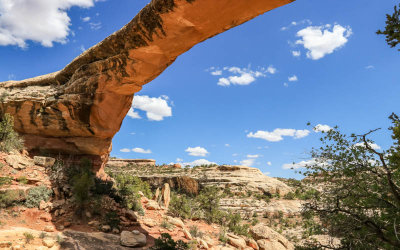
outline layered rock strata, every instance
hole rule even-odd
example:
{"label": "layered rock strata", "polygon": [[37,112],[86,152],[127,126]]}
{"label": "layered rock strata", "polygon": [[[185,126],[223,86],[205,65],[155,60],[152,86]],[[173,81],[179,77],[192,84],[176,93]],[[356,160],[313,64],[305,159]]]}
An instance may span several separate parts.
{"label": "layered rock strata", "polygon": [[48,152],[78,155],[91,155],[99,158],[97,162],[103,163],[107,160],[111,147],[112,138],[118,130],[131,105],[134,93],[140,91],[143,85],[153,80],[167,68],[180,55],[198,43],[243,23],[265,12],[289,3],[294,0],[153,0],[138,13],[135,18],[121,29],[86,51],[76,58],[61,71],[21,81],[9,81],[0,83],[0,112],[9,113],[15,118],[15,129],[24,136],[26,147],[31,151],[39,150]]}

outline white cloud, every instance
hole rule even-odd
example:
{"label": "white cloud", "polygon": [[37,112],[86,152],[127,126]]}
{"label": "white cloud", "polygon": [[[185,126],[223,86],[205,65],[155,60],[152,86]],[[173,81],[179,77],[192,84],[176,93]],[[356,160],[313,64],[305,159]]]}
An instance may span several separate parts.
{"label": "white cloud", "polygon": [[152,121],[162,121],[166,117],[172,116],[172,109],[169,105],[169,98],[166,96],[154,97],[135,95],[133,100],[132,107],[129,111],[127,115],[134,119],[140,119],[141,117],[137,111],[133,110],[138,109],[146,112],[147,118]]}
{"label": "white cloud", "polygon": [[99,22],[94,23],[96,22],[90,22],[89,25],[92,30],[98,30],[102,28],[102,24],[103,23]]}
{"label": "white cloud", "polygon": [[270,172],[263,172],[263,174],[267,176],[271,174]]}
{"label": "white cloud", "polygon": [[302,38],[296,41],[296,44],[302,44],[307,51],[307,57],[316,60],[323,58],[325,55],[333,53],[336,50],[344,46],[348,42],[348,38],[352,35],[352,31],[350,27],[344,27],[336,23],[333,27],[331,32],[330,30],[331,26],[330,24],[322,26],[310,26],[303,29],[297,32],[297,36]]}
{"label": "white cloud", "polygon": [[177,157],[176,162],[183,162],[183,159],[179,158],[178,159]]}
{"label": "white cloud", "polygon": [[224,67],[221,69],[215,68],[217,67],[212,67],[205,71],[211,71],[211,75],[216,76],[221,76],[225,73],[227,76],[219,78],[217,85],[221,86],[242,85],[248,85],[254,82],[261,77],[267,77],[268,74],[272,75],[276,73],[277,69],[273,66],[263,67],[258,67],[257,70],[251,70],[251,67],[245,68],[240,68],[235,66],[233,67]]}
{"label": "white cloud", "polygon": [[71,18],[68,15],[67,10],[74,6],[84,8],[88,8],[94,6],[95,0],[17,0],[0,0],[0,46],[15,45],[25,49],[28,46],[27,41],[37,42],[46,47],[52,47],[54,42],[63,44],[67,42],[67,38],[70,33]]}
{"label": "white cloud", "polygon": [[92,19],[88,16],[86,17],[81,18],[81,19],[83,22],[87,22],[91,20]]}
{"label": "white cloud", "polygon": [[194,156],[201,156],[203,157],[210,153],[204,148],[202,147],[197,146],[199,147],[189,147],[184,151],[189,153],[189,155]]}
{"label": "white cloud", "polygon": [[291,27],[300,25],[305,24],[311,25],[313,23],[310,20],[306,19],[299,21],[293,21],[287,26],[282,27],[281,30],[282,31],[288,30]]}
{"label": "white cloud", "polygon": [[267,163],[268,166],[271,166],[272,164],[269,160]]}
{"label": "white cloud", "polygon": [[225,147],[230,147],[230,144],[225,144]]}
{"label": "white cloud", "polygon": [[299,51],[292,51],[292,55],[295,57],[297,57],[301,56],[301,52]]}
{"label": "white cloud", "polygon": [[222,75],[222,71],[220,70],[216,70],[212,72],[211,71],[211,75],[217,76]]}
{"label": "white cloud", "polygon": [[[380,146],[374,143],[369,143],[369,145],[372,149],[376,150],[380,150],[381,148]],[[354,146],[363,147],[365,147],[365,144],[362,142],[354,144]]]}
{"label": "white cloud", "polygon": [[255,159],[244,159],[246,160],[242,160],[240,163],[240,164],[245,166],[250,167],[253,165],[254,165],[255,161]]}
{"label": "white cloud", "polygon": [[261,156],[257,154],[253,155],[248,154],[246,157],[249,158],[258,158]]}
{"label": "white cloud", "polygon": [[199,160],[195,160],[191,162],[188,162],[181,164],[185,166],[189,165],[193,167],[195,166],[204,165],[212,165],[210,164],[214,165],[217,164],[217,163],[209,161],[205,159],[197,159]]}
{"label": "white cloud", "polygon": [[376,69],[375,68],[375,66],[371,65],[369,65],[365,67],[365,69],[370,70]]}
{"label": "white cloud", "polygon": [[266,140],[272,142],[277,142],[283,140],[283,136],[294,137],[292,138],[299,139],[308,136],[310,132],[309,130],[305,130],[285,129],[278,128],[271,132],[267,131],[262,131],[260,130],[255,133],[251,132],[247,135],[247,137],[252,138],[257,138]]}
{"label": "white cloud", "polygon": [[137,153],[148,154],[152,153],[150,149],[144,150],[146,149],[140,148],[133,148],[132,151],[133,152]]}
{"label": "white cloud", "polygon": [[288,80],[291,82],[298,81],[298,77],[296,75],[292,75],[294,76],[288,77]]}
{"label": "white cloud", "polygon": [[233,153],[235,154],[233,154],[231,155],[235,157],[239,155],[237,153]]}
{"label": "white cloud", "polygon": [[318,162],[314,159],[310,159],[312,160],[302,161],[297,163],[293,163],[283,164],[282,167],[284,169],[295,169],[304,168],[305,166],[312,165],[316,164]]}
{"label": "white cloud", "polygon": [[316,132],[327,132],[333,128],[328,125],[319,124],[317,125],[312,129]]}
{"label": "white cloud", "polygon": [[131,150],[127,148],[124,148],[119,151],[122,152],[126,153],[131,152]]}
{"label": "white cloud", "polygon": [[285,86],[283,87],[288,87],[289,86],[288,83],[285,82],[283,85]]}

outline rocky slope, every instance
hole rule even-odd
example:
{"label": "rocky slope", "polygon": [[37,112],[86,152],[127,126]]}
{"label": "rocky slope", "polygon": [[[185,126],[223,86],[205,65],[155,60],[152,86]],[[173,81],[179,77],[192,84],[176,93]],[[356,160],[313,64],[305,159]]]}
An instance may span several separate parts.
{"label": "rocky slope", "polygon": [[[170,188],[167,182],[159,186],[161,192],[156,192],[154,199],[149,199],[139,192],[141,205],[143,209],[141,213],[124,208],[108,196],[102,196],[88,204],[94,210],[85,210],[83,217],[77,216],[77,211],[74,205],[74,196],[70,196],[71,189],[64,184],[62,190],[54,180],[59,174],[56,159],[47,157],[37,157],[33,158],[16,152],[12,154],[0,153],[0,249],[15,250],[19,249],[38,250],[53,249],[51,250],[66,249],[76,250],[93,249],[105,250],[112,249],[148,249],[154,244],[154,240],[164,233],[170,234],[174,240],[183,240],[189,243],[192,249],[228,250],[233,249],[293,249],[293,245],[283,236],[265,224],[258,224],[251,228],[251,234],[254,239],[225,232],[220,225],[209,224],[201,220],[181,219],[169,216],[168,209],[170,198]],[[41,200],[38,206],[32,207],[27,205],[28,196],[32,197],[30,191],[40,186],[53,190],[53,194],[48,201]],[[117,213],[118,227],[114,227],[107,211],[113,211]],[[226,238],[221,242],[221,233]],[[239,172],[244,172],[243,168],[237,168]],[[15,190],[19,195],[14,197]]]}
{"label": "rocky slope", "polygon": [[263,194],[277,194],[284,195],[291,191],[290,187],[284,183],[274,178],[264,175],[259,169],[245,166],[213,165],[191,168],[182,168],[179,166],[161,166],[157,167],[153,166],[141,166],[133,164],[129,164],[122,167],[117,167],[113,164],[107,164],[109,171],[116,172],[123,172],[127,174],[135,175],[145,180],[154,186],[158,186],[163,183],[167,182],[174,188],[183,189],[187,192],[192,193],[197,193],[198,189],[198,185],[207,186],[217,186],[223,189],[229,189],[231,193],[242,194],[249,192]]}
{"label": "rocky slope", "polygon": [[9,81],[0,83],[0,110],[14,116],[16,130],[24,136],[26,145],[29,151],[44,150],[57,153],[87,155],[94,155],[98,165],[106,161],[111,148],[111,141],[121,124],[131,105],[133,94],[141,90],[142,86],[157,77],[180,55],[199,43],[268,11],[293,1],[290,0],[152,0],[135,18],[121,29],[79,56],[63,69],[54,73],[20,81]]}

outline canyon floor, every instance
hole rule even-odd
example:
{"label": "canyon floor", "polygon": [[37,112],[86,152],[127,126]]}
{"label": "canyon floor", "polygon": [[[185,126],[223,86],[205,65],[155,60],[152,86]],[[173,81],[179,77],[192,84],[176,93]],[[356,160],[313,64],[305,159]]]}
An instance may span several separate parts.
{"label": "canyon floor", "polygon": [[[164,166],[134,164],[127,161],[110,161],[105,170],[111,176],[137,176],[151,188],[151,197],[146,197],[145,191],[136,191],[140,201],[140,209],[136,210],[122,206],[112,194],[99,193],[95,199],[87,197],[88,202],[81,206],[76,205],[78,197],[74,196],[75,189],[68,183],[64,165],[60,168],[59,160],[49,157],[37,157],[31,158],[26,154],[16,153],[10,154],[0,153],[0,249],[149,249],[163,233],[167,233],[176,241],[181,240],[187,243],[191,249],[294,249],[296,244],[303,244],[304,240],[312,238],[322,242],[329,241],[328,237],[321,235],[307,235],[303,227],[303,220],[301,216],[302,199],[294,197],[296,187],[288,180],[272,178],[264,175],[257,169],[243,166],[204,166],[189,168],[178,165]],[[218,206],[220,210],[240,215],[241,221],[239,226],[248,224],[248,235],[237,235],[229,231],[223,224],[206,222],[202,217],[186,219],[175,215],[176,203],[185,193],[195,197],[207,186],[219,188],[221,194]],[[96,182],[95,186],[102,186]],[[92,190],[91,196],[96,192]]]}

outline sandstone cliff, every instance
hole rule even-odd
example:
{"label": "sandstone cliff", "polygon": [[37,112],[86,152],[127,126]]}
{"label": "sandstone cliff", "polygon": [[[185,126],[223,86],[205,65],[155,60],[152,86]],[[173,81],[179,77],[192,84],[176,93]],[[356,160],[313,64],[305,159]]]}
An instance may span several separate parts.
{"label": "sandstone cliff", "polygon": [[111,148],[111,141],[121,124],[131,105],[133,94],[141,90],[142,86],[157,77],[180,55],[195,45],[209,38],[247,21],[267,11],[289,3],[294,0],[152,0],[145,8],[140,11],[132,21],[103,41],[81,54],[62,70],[46,75],[20,81],[9,81],[0,83],[0,111],[9,113],[15,117],[15,129],[24,136],[27,148],[31,151],[38,150],[65,154],[96,155],[102,163],[107,159]]}

